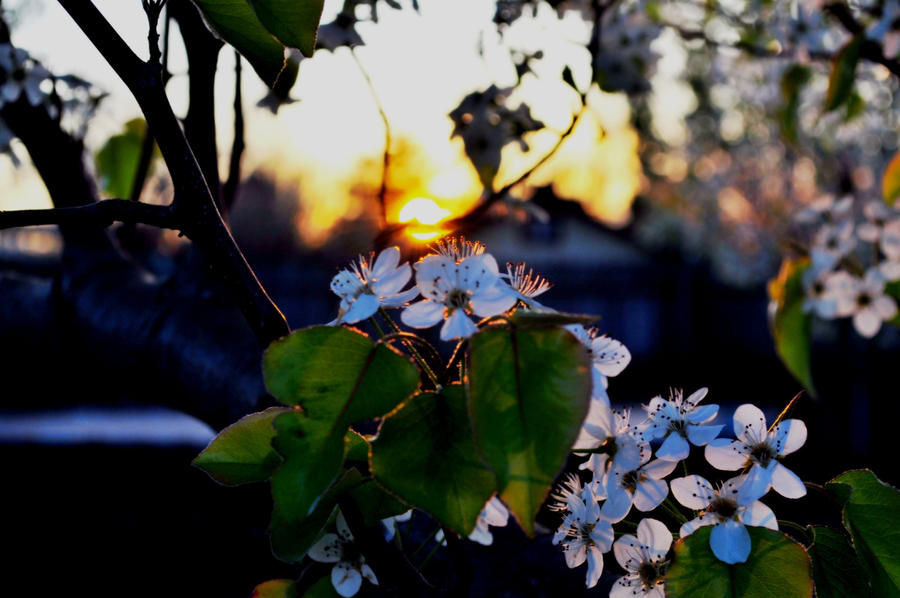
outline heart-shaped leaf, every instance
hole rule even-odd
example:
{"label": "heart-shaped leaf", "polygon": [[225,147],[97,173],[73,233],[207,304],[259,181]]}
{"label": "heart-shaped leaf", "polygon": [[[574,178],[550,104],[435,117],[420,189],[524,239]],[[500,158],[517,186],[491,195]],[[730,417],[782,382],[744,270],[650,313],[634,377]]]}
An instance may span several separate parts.
{"label": "heart-shaped leaf", "polygon": [[676,542],[674,549],[674,557],[665,579],[665,590],[667,598],[811,598],[813,590],[813,584],[810,574],[810,560],[804,548],[783,533],[760,527],[748,527],[752,548],[747,562],[730,565],[719,560],[713,553],[709,545],[710,535],[714,526],[707,526]]}
{"label": "heart-shaped leaf", "polygon": [[471,338],[469,384],[469,408],[476,444],[496,475],[501,497],[527,534],[534,534],[534,518],[565,461],[587,413],[591,394],[590,359],[584,346],[569,331],[558,328],[525,328],[495,326],[483,330]]}
{"label": "heart-shaped leaf", "polygon": [[386,344],[375,344],[360,332],[340,327],[317,326],[297,331],[271,344],[265,354],[263,368],[267,389],[282,402],[303,407],[303,412],[291,411],[280,415],[274,422],[277,433],[272,445],[285,461],[272,477],[273,496],[281,516],[289,520],[302,520],[315,505],[319,497],[339,475],[345,452],[345,434],[352,423],[374,419],[387,413],[416,391],[419,383],[419,372],[410,360]]}
{"label": "heart-shaped leaf", "polygon": [[900,491],[879,480],[871,470],[854,470],[843,473],[828,483],[827,488],[845,501],[843,507],[843,523],[850,533],[861,565],[868,575],[874,595],[880,597],[900,597]]}
{"label": "heart-shaped leaf", "polygon": [[810,526],[815,538],[809,549],[812,562],[817,598],[864,598],[869,596],[867,577],[860,566],[855,552],[848,539],[840,532],[825,526]]}
{"label": "heart-shaped leaf", "polygon": [[206,23],[215,34],[233,47],[248,60],[256,73],[270,88],[287,86],[289,88],[297,76],[297,67],[285,68],[293,63],[286,60],[285,48],[263,25],[246,0],[193,0],[201,12]]}
{"label": "heart-shaped leaf", "polygon": [[271,442],[276,433],[273,423],[275,417],[292,409],[288,408],[273,407],[261,412],[247,415],[221,431],[201,453],[193,460],[192,464],[205,471],[214,479],[222,484],[231,485],[267,480],[281,463],[281,458],[272,447]]}
{"label": "heart-shaped leaf", "polygon": [[411,504],[427,512],[449,528],[464,536],[472,533],[479,515],[495,490],[495,477],[483,462],[474,443],[466,405],[465,390],[460,384],[442,388],[441,393],[425,392],[416,395],[384,421],[378,436],[372,444],[371,465],[373,475],[386,488]]}
{"label": "heart-shaped leaf", "polygon": [[324,0],[250,0],[251,6],[264,27],[277,39],[286,46],[297,48],[307,57],[311,57],[315,48],[316,34],[323,7]]}

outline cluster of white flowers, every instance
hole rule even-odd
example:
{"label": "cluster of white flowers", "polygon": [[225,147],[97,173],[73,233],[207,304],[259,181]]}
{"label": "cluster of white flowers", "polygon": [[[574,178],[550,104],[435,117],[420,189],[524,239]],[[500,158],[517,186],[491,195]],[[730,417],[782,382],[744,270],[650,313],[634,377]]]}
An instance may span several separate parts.
{"label": "cluster of white flowers", "polygon": [[[550,508],[566,514],[553,542],[561,545],[570,568],[588,561],[587,587],[595,586],[603,570],[603,554],[611,549],[627,574],[614,583],[611,598],[645,596],[662,598],[667,556],[673,537],[664,524],[655,519],[643,518],[638,524],[638,537],[624,536],[613,544],[613,525],[625,519],[633,508],[645,514],[659,509],[671,513],[675,506],[666,504],[670,489],[679,504],[696,512],[694,518],[681,525],[678,536],[684,537],[704,526],[714,526],[709,545],[717,558],[730,564],[746,561],[752,548],[746,526],[778,527],[773,511],[759,501],[771,488],[787,498],[797,498],[806,494],[804,483],[779,460],[804,445],[807,427],[798,419],[783,420],[768,430],[763,412],[751,404],[741,405],[734,414],[733,429],[737,439],[717,438],[724,425],[711,423],[718,413],[718,405],[699,405],[708,392],[704,387],[685,398],[681,391],[673,391],[667,400],[657,395],[644,408],[647,417],[639,424],[632,424],[630,411],[612,409],[605,394],[593,401],[573,451],[595,451],[581,467],[592,471],[591,481],[583,485],[580,478],[571,474],[553,495]],[[742,474],[722,482],[718,488],[697,474],[665,480],[690,453],[691,445],[704,448],[707,463],[720,470],[743,470]],[[652,459],[651,443],[660,442]]]}
{"label": "cluster of white flowers", "polygon": [[873,201],[864,205],[862,210],[855,210],[854,199],[848,196],[838,199],[826,195],[798,214],[797,219],[800,223],[813,226],[810,264],[803,277],[803,286],[807,296],[803,309],[825,319],[852,317],[853,325],[860,335],[870,338],[877,334],[883,323],[897,317],[898,307],[895,299],[886,292],[886,284],[900,279],[900,212],[880,201]]}
{"label": "cluster of white flowers", "polygon": [[[483,244],[453,238],[434,245],[436,253],[425,256],[415,264],[415,287],[401,291],[411,278],[412,270],[407,263],[399,264],[400,252],[396,246],[386,249],[375,258],[362,256],[347,269],[341,271],[331,280],[331,290],[341,298],[338,317],[329,324],[355,323],[372,316],[381,308],[405,308],[401,314],[402,323],[420,329],[429,328],[443,321],[440,336],[442,340],[468,338],[478,330],[471,316],[482,318],[504,314],[518,302],[531,309],[546,309],[533,299],[550,288],[546,280],[524,269],[524,264],[507,264],[507,273],[501,274],[494,256],[484,252]],[[422,300],[409,304],[421,294]]]}
{"label": "cluster of white flowers", "polygon": [[26,51],[7,44],[0,44],[0,104],[16,102],[24,94],[31,106],[38,106],[45,100],[46,95],[42,89],[42,83],[50,77],[49,71],[32,59]]}
{"label": "cluster of white flowers", "polygon": [[[626,573],[615,583],[610,595],[614,598],[645,596],[661,598],[673,535],[658,519],[644,518],[637,523],[637,536],[624,535],[616,541],[613,527],[633,511],[677,514],[683,522],[678,533],[683,538],[703,526],[714,526],[710,538],[711,551],[722,561],[732,564],[746,561],[752,548],[746,526],[778,527],[773,512],[759,500],[771,489],[785,497],[797,498],[807,493],[803,482],[779,461],[804,445],[807,429],[801,420],[786,419],[767,429],[763,411],[748,403],[737,408],[733,420],[734,439],[718,437],[725,425],[713,423],[719,411],[718,405],[701,404],[708,391],[704,387],[687,396],[674,389],[668,398],[654,397],[644,408],[647,416],[635,424],[630,410],[614,409],[608,394],[609,378],[619,375],[631,361],[630,351],[619,341],[577,324],[566,328],[583,344],[591,358],[593,389],[589,410],[572,450],[577,454],[590,454],[580,468],[591,472],[591,480],[584,485],[580,476],[571,473],[553,495],[549,509],[564,512],[564,520],[552,541],[562,547],[569,568],[588,562],[586,586],[595,587],[603,571],[603,554],[611,550]],[[400,321],[414,328],[429,328],[442,321],[441,340],[466,339],[479,330],[472,316],[483,319],[506,314],[514,307],[533,311],[554,312],[534,300],[551,285],[522,264],[508,264],[506,273],[500,272],[496,261],[481,244],[452,238],[436,245],[433,252],[412,266],[400,263],[400,251],[395,247],[359,261],[333,278],[331,288],[341,299],[338,318],[332,324],[357,322],[375,314],[381,308],[403,308]],[[330,551],[310,551],[313,559],[329,558],[335,563],[335,586],[340,594],[359,587],[362,576],[376,582],[361,556],[354,560],[341,557],[351,539],[327,536],[317,545]],[[689,456],[692,447],[704,447],[705,460],[716,469],[742,472],[716,486],[698,474],[665,480]],[[509,512],[495,496],[485,506],[469,539],[487,545],[493,541],[489,526],[506,526]],[[900,245],[886,230],[890,223],[873,220],[869,224],[882,246]],[[817,213],[839,221],[844,203],[826,210],[816,207]],[[693,511],[694,519],[688,520],[668,498],[670,489],[679,504]],[[843,243],[843,237],[829,229],[833,242],[823,242],[828,248]],[[401,517],[385,521],[387,538]],[[415,286],[403,291],[415,271]]]}

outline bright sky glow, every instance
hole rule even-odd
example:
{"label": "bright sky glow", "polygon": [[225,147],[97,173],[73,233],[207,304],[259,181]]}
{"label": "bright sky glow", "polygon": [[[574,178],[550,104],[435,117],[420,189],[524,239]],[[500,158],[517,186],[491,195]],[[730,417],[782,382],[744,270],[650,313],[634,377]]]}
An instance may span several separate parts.
{"label": "bright sky glow", "polygon": [[[380,23],[358,26],[366,45],[356,50],[359,65],[346,48],[333,53],[321,51],[301,62],[298,82],[291,95],[299,101],[281,108],[277,116],[251,106],[266,90],[248,66],[243,84],[248,132],[244,174],[258,171],[272,178],[278,192],[287,190],[299,196],[298,228],[304,241],[313,246],[324,242],[335,223],[378,213],[374,195],[380,185],[385,136],[384,125],[359,66],[365,67],[390,123],[392,160],[388,178],[388,219],[396,222],[403,207],[416,197],[431,197],[438,209],[457,216],[476,203],[481,193],[476,172],[465,156],[459,139],[451,140],[452,124],[447,116],[465,94],[492,84],[511,85],[515,75],[491,21],[494,3],[481,0],[421,1],[421,11],[380,9]],[[641,178],[636,135],[628,124],[628,104],[622,97],[592,93],[591,110],[559,152],[534,176],[534,183],[552,184],[560,195],[582,201],[589,213],[614,224],[625,223]],[[545,50],[545,58],[535,63],[536,77],[528,76],[519,95],[532,105],[534,115],[552,129],[529,136],[530,152],[523,154],[514,143],[506,147],[495,187],[515,178],[554,146],[575,110],[574,94],[558,79],[563,63],[573,64],[577,82],[588,79],[588,56],[584,49],[568,41],[580,42],[587,29],[573,14],[560,25],[550,13],[521,19],[507,32],[510,40]],[[6,0],[7,8],[24,7],[12,39],[58,73],[72,72],[94,82],[110,94],[90,127],[86,145],[95,151],[129,119],[140,114],[131,95],[59,5],[53,0]],[[93,0],[139,56],[146,56],[145,19],[138,0]],[[218,136],[223,174],[226,167],[232,132],[233,54],[228,48],[221,55],[216,85]],[[46,193],[27,170],[12,174],[5,163],[0,172],[6,192],[0,200],[0,210],[50,205]],[[177,35],[173,30],[169,69],[174,75],[167,89],[177,114],[185,114],[187,103],[186,57]],[[322,22],[330,21],[342,3],[338,0],[327,0]]]}

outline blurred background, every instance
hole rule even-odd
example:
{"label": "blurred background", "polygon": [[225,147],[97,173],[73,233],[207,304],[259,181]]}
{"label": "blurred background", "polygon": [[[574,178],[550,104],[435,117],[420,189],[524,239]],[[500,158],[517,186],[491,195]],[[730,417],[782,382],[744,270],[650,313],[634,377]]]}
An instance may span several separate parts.
{"label": "blurred background", "polygon": [[[741,403],[754,402],[772,418],[803,388],[779,361],[770,331],[766,285],[796,245],[794,214],[824,195],[853,195],[857,208],[880,195],[881,176],[898,147],[897,79],[883,63],[859,62],[852,89],[838,108],[826,110],[830,76],[851,35],[814,2],[595,2],[519,0],[326,1],[316,53],[299,61],[298,81],[287,97],[274,98],[244,60],[239,80],[231,48],[221,50],[214,86],[219,171],[228,174],[235,136],[234,88],[241,89],[245,135],[240,182],[227,215],[233,234],[259,278],[294,328],[332,321],[339,303],[327,285],[357,254],[396,244],[412,262],[444,235],[459,234],[483,242],[500,263],[524,261],[554,284],[540,301],[559,310],[597,315],[599,329],[628,346],[634,360],[609,386],[612,402],[637,406],[673,388],[691,392],[705,385],[725,424]],[[72,373],[64,365],[17,357],[17,345],[32,342],[6,331],[10,383],[0,416],[0,450],[11,471],[4,494],[5,537],[16,553],[9,567],[18,586],[38,595],[72,588],[98,594],[248,596],[257,582],[297,572],[271,557],[266,532],[271,503],[266,485],[223,489],[189,464],[215,431],[169,404],[135,397],[142,381]],[[885,481],[900,482],[891,450],[897,393],[891,374],[900,348],[898,328],[886,325],[873,340],[859,337],[848,320],[813,320],[810,364],[818,396],[802,395],[795,412],[810,429],[808,444],[791,459],[791,469],[820,484],[849,467],[871,467]],[[53,73],[71,73],[83,82],[61,121],[83,144],[102,196],[120,197],[121,180],[132,181],[145,132],[139,109],[127,90],[56,1],[2,1],[13,43]],[[548,586],[583,592],[581,572],[569,572],[544,540],[525,543],[515,529],[499,534],[500,549],[477,554],[486,564],[503,557],[524,581],[515,589],[482,588],[484,595],[553,595]],[[62,240],[54,227],[0,232],[0,267],[7,276],[51,276],[61,268]],[[7,133],[0,162],[0,210],[51,207],[51,199],[21,140]],[[164,281],[174,276],[189,243],[171,231],[118,226],[113,234],[146,273]],[[135,52],[146,58],[146,21],[138,1],[94,0]],[[168,93],[177,114],[185,116],[190,100],[187,50],[172,26],[167,45]],[[886,51],[896,53],[893,25],[874,32],[894,4],[848,5]],[[138,198],[152,204],[172,201],[172,186],[163,161],[153,158]],[[771,499],[776,512],[828,514],[815,498],[800,507]]]}

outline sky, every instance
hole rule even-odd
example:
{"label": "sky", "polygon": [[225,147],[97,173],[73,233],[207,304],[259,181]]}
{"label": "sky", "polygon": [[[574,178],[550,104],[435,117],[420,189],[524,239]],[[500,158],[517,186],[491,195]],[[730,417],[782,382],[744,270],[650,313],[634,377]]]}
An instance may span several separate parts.
{"label": "sky", "polygon": [[[364,23],[358,29],[367,45],[356,50],[358,64],[345,47],[333,53],[322,51],[301,62],[298,81],[290,95],[299,101],[281,108],[276,116],[251,106],[266,93],[263,83],[246,67],[243,82],[247,121],[245,172],[264,171],[282,188],[299,188],[304,208],[298,227],[309,242],[321,241],[336,220],[357,217],[366,209],[351,191],[359,182],[358,161],[364,158],[380,163],[385,137],[384,125],[359,66],[365,68],[389,121],[393,140],[411,139],[422,155],[417,167],[428,172],[427,180],[405,190],[389,209],[389,217],[396,218],[406,201],[426,195],[452,213],[460,213],[477,201],[480,190],[474,169],[464,157],[460,140],[451,141],[452,123],[446,116],[468,92],[493,84],[512,85],[516,77],[491,20],[494,3],[481,0],[421,0],[421,12],[380,7],[378,24]],[[613,223],[623,224],[639,180],[636,137],[628,126],[628,106],[623,97],[593,94],[594,109],[554,160],[535,176],[535,181],[553,182],[587,198],[587,209]],[[110,94],[91,124],[86,142],[93,151],[140,111],[128,91],[57,2],[50,0],[6,0],[4,6],[21,11],[12,39],[56,73],[71,72],[93,82]],[[558,80],[563,63],[572,64],[578,82],[588,79],[588,53],[576,44],[586,33],[584,24],[573,14],[561,23],[554,18],[523,19],[508,33],[509,40],[526,47],[549,49],[520,94],[532,104],[533,114],[550,128],[529,138],[533,152],[523,157],[513,144],[506,148],[497,183],[513,179],[553,145],[575,111],[574,95]],[[139,0],[94,0],[95,4],[138,55],[147,57],[145,19]],[[232,137],[233,51],[221,52],[216,86],[218,134],[223,173]],[[27,169],[14,172],[6,160],[2,160],[0,178],[12,192],[0,197],[0,209],[50,205],[43,187]],[[169,70],[175,75],[166,88],[177,115],[186,111],[186,58],[177,35],[171,35]],[[606,146],[599,154],[587,151],[599,138],[598,122],[607,130]],[[326,0],[322,23],[330,21],[340,8],[341,0]],[[613,180],[603,172],[629,174]],[[365,176],[381,177],[377,170]],[[366,181],[377,188],[378,179]]]}

